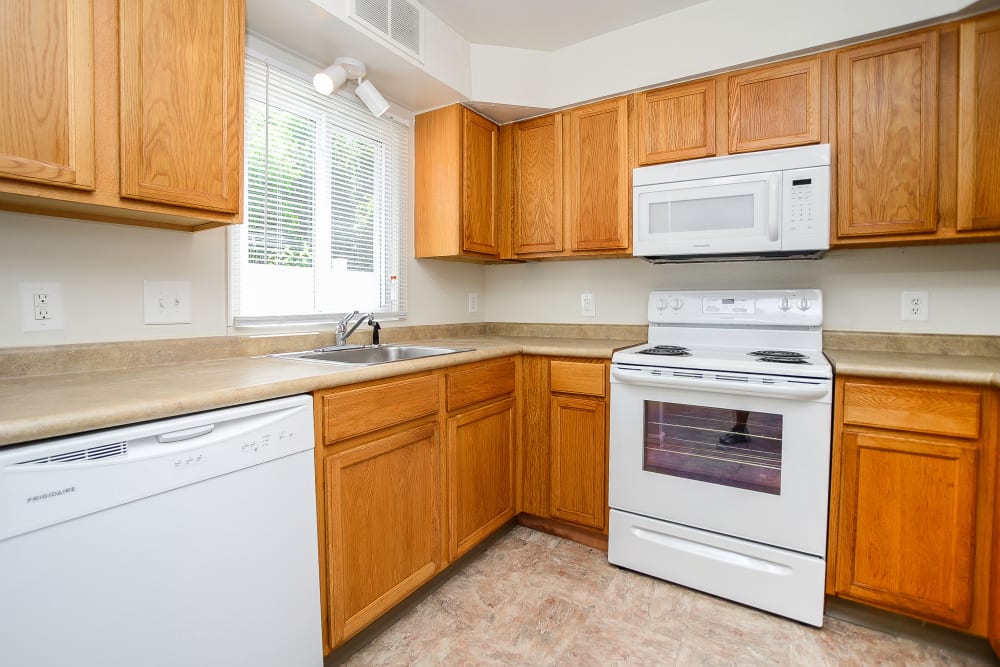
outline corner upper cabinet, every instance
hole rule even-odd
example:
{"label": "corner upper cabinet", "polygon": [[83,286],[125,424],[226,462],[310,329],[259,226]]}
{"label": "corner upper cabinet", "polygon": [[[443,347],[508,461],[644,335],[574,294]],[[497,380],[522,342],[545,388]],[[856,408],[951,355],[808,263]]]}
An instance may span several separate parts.
{"label": "corner upper cabinet", "polygon": [[636,97],[637,137],[637,162],[640,166],[672,161],[715,156],[716,152],[716,116],[715,79],[700,81],[638,93]]}
{"label": "corner upper cabinet", "polygon": [[958,157],[958,188],[956,228],[958,232],[1000,228],[1000,15],[995,15],[962,23],[960,27],[959,56]]}
{"label": "corner upper cabinet", "polygon": [[937,227],[938,150],[938,33],[934,29],[842,50],[837,53],[837,130],[836,134],[838,190],[836,236],[842,239],[888,235],[926,233],[930,239]]}
{"label": "corner upper cabinet", "polygon": [[415,254],[419,259],[432,257],[480,260],[485,261],[499,259],[498,196],[500,171],[499,162],[498,125],[460,105],[453,105],[416,116],[414,130],[415,152]]}
{"label": "corner upper cabinet", "polygon": [[201,0],[162,0],[139,2],[123,0],[120,4],[121,132],[121,196],[182,206],[234,213],[239,210],[241,191],[242,151],[244,0],[205,2]]}
{"label": "corner upper cabinet", "polygon": [[10,0],[0,3],[0,107],[0,209],[45,215],[192,231],[240,222],[243,116],[244,0],[219,0],[207,3],[194,0]]}
{"label": "corner upper cabinet", "polygon": [[821,142],[822,102],[822,57],[816,57],[736,73],[729,77],[729,119],[729,152],[734,153],[788,147]]}
{"label": "corner upper cabinet", "polygon": [[512,241],[514,254],[519,256],[540,253],[560,253],[563,249],[563,114],[551,114],[543,117],[517,123],[513,126],[513,154],[514,192]]}
{"label": "corner upper cabinet", "polygon": [[564,169],[565,222],[569,248],[574,253],[611,254],[627,254],[631,249],[631,171],[629,149],[629,97],[620,97],[573,109],[564,113],[565,135]]}
{"label": "corner upper cabinet", "polygon": [[0,4],[0,96],[4,107],[0,112],[0,176],[73,188],[93,189],[95,182],[93,0],[7,0]]}

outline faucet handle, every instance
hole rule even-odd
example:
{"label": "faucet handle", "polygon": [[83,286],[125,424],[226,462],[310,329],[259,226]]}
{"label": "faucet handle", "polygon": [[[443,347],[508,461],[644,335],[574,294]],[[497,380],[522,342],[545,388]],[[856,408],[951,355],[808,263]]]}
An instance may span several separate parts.
{"label": "faucet handle", "polygon": [[359,311],[355,310],[345,315],[337,324],[337,329],[346,329],[347,325],[354,316],[358,314]]}

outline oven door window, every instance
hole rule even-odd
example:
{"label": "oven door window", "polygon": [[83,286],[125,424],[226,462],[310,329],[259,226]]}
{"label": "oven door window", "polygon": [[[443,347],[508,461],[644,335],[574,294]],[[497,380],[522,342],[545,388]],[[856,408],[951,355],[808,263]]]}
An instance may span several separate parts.
{"label": "oven door window", "polygon": [[781,495],[782,435],[782,415],[776,414],[653,401],[644,401],[644,446],[643,467],[645,471],[770,494]]}

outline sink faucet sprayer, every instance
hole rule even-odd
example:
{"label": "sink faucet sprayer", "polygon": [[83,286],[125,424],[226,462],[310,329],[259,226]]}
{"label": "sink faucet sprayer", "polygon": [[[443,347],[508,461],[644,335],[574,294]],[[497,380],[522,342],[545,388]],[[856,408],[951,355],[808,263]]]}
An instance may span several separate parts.
{"label": "sink faucet sprayer", "polygon": [[349,329],[348,326],[351,321],[360,312],[355,310],[343,317],[336,325],[335,338],[335,346],[345,346],[347,340],[361,324],[367,320],[367,324],[373,328],[372,335],[372,341],[373,345],[380,345],[380,333],[381,325],[374,318],[374,313],[363,314]]}

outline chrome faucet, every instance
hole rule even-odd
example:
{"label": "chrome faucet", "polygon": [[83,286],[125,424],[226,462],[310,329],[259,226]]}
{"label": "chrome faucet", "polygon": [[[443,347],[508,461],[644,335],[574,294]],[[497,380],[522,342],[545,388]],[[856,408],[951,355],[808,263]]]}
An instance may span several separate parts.
{"label": "chrome faucet", "polygon": [[368,313],[363,315],[354,322],[353,326],[348,326],[353,318],[360,313],[356,310],[344,316],[337,324],[335,332],[335,346],[340,347],[346,345],[346,341],[356,330],[361,324],[367,321],[368,325],[373,327],[373,344],[378,346],[380,325],[374,318],[373,313]]}

